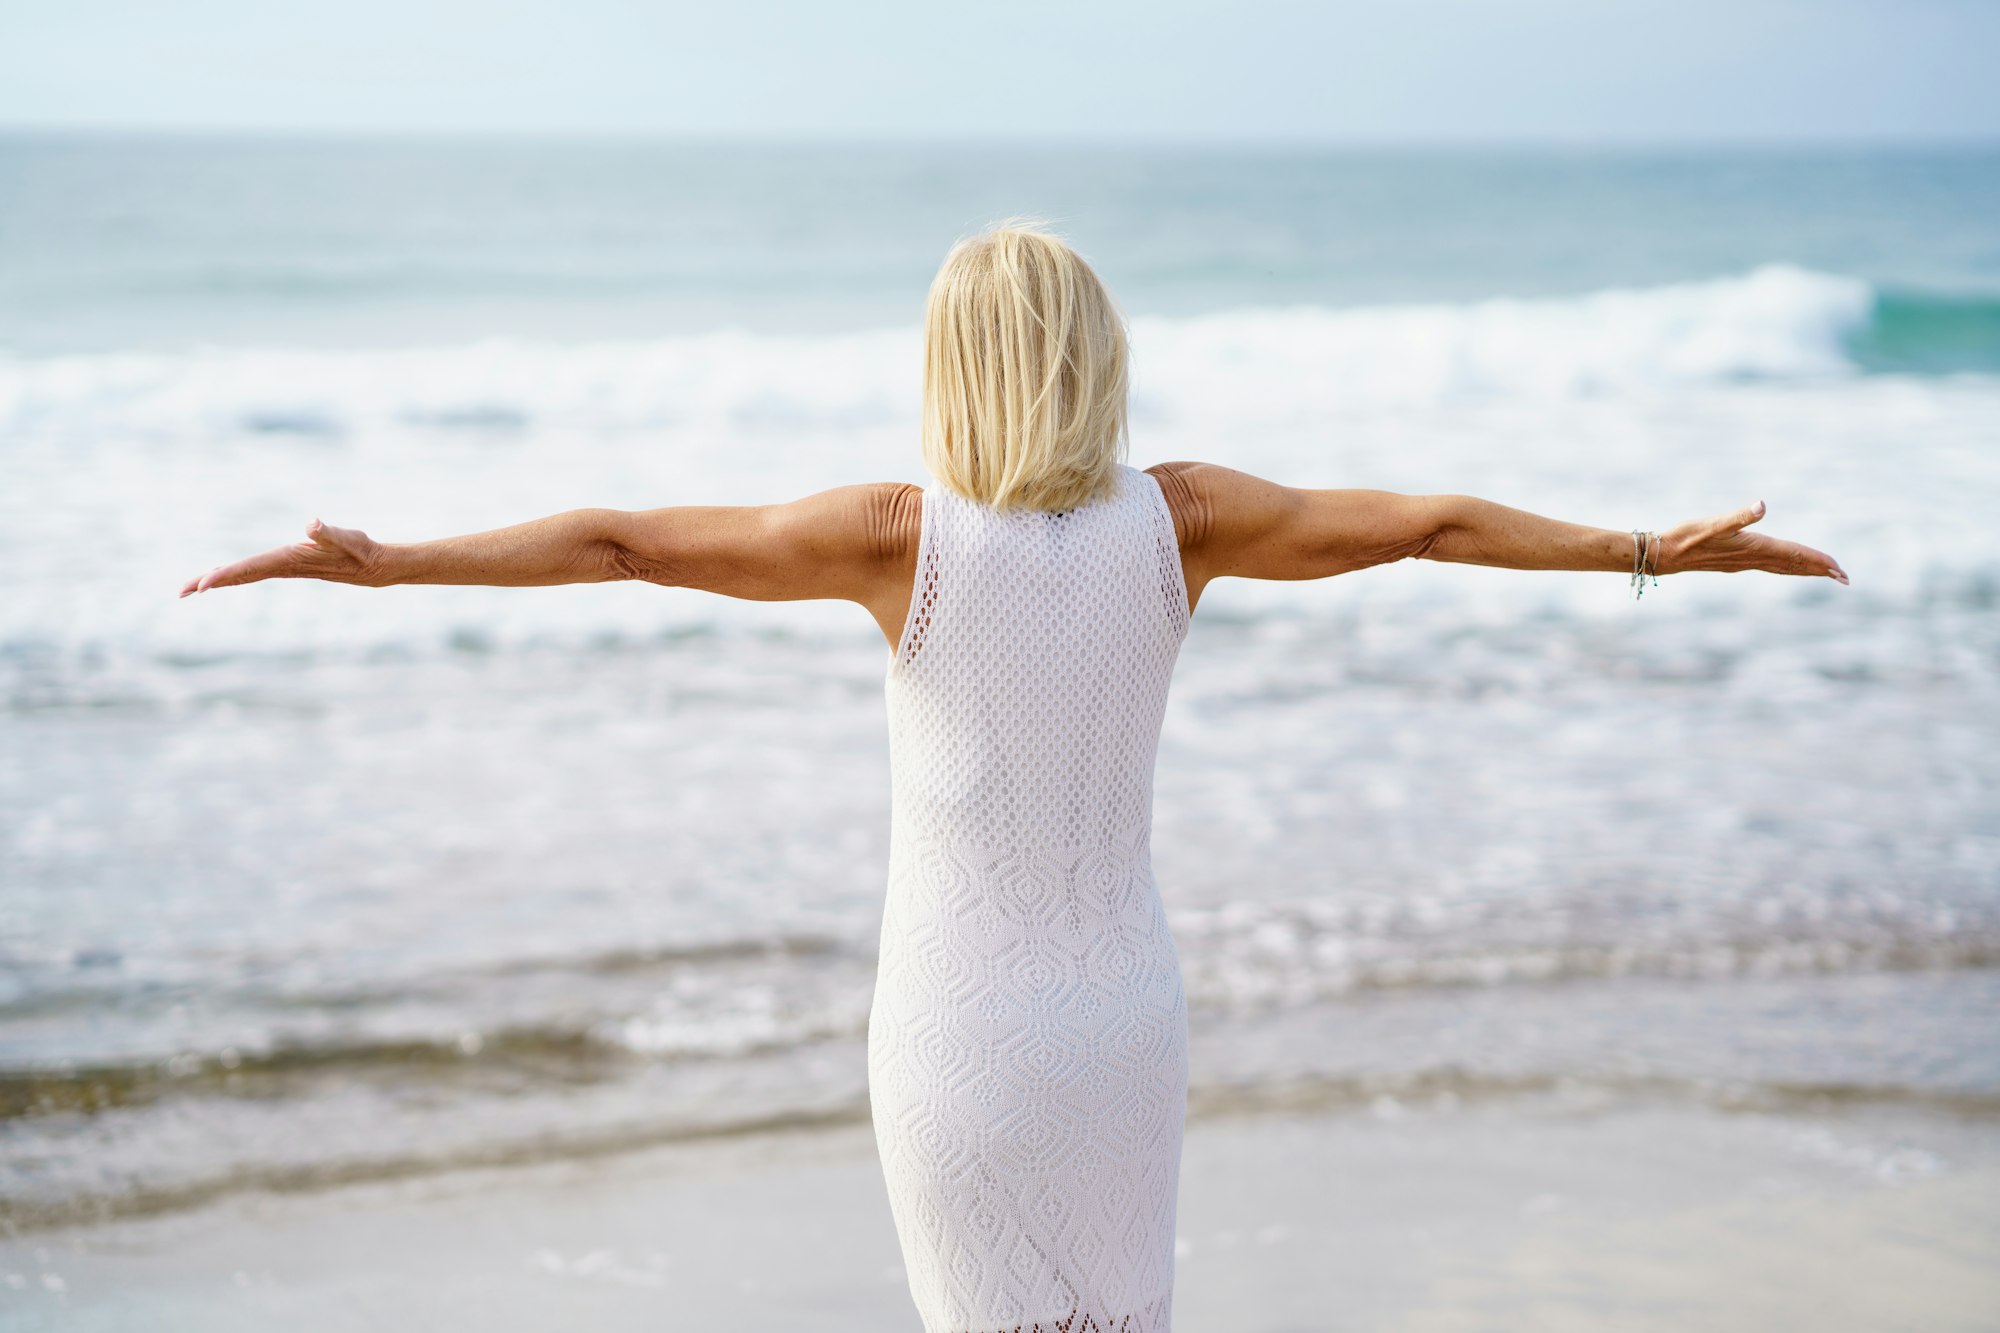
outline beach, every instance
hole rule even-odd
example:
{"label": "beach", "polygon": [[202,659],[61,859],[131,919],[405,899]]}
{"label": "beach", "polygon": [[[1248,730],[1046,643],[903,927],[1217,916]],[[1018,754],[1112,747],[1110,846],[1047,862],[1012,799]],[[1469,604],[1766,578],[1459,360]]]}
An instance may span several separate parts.
{"label": "beach", "polygon": [[[1198,1117],[1186,1142],[1178,1233],[1176,1328],[1254,1333],[1355,1330],[1443,1333],[1485,1329],[1758,1330],[1809,1327],[1829,1333],[1990,1329],[2000,1310],[2000,1142],[1952,1117],[1864,1107],[1837,1113],[1741,1111],[1555,1093],[1466,1104],[1380,1099],[1366,1106]],[[8,1329],[301,1330],[480,1327],[498,1333],[547,1327],[916,1329],[868,1129],[851,1126],[318,1192],[243,1196],[191,1213],[13,1238],[0,1244]]]}
{"label": "beach", "polygon": [[0,286],[0,780],[0,1326],[102,1329],[467,1326],[905,1327],[912,1323],[868,1136],[864,1045],[886,885],[889,803],[882,633],[854,604],[740,602],[652,584],[364,589],[288,580],[176,598],[199,571],[298,538],[314,516],[394,542],[484,530],[571,508],[778,502],[851,481],[926,481],[917,447],[923,291],[952,238],[1024,209],[1050,216],[1100,270],[1132,324],[1131,464],[1200,458],[1302,486],[1468,494],[1582,524],[1658,530],[1765,500],[1763,529],[1833,554],[1853,580],[1520,571],[1412,560],[1316,582],[1210,584],[1180,652],[1159,745],[1151,861],[1183,967],[1193,1044],[1179,1314],[1188,1330],[1992,1327],[2000,1039],[2000,435],[2000,155],[1989,148],[1497,151],[489,142],[0,134],[9,197]]}

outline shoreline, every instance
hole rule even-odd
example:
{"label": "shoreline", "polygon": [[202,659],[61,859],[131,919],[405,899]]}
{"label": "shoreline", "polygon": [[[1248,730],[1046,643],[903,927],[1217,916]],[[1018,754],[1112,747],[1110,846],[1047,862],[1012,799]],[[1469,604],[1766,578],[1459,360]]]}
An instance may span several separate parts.
{"label": "shoreline", "polygon": [[[2000,1293],[2000,1135],[1986,1122],[1911,1107],[1736,1111],[1634,1098],[1586,1105],[1543,1093],[1472,1105],[1381,1099],[1368,1106],[1204,1115],[1189,1122],[1179,1204],[1176,1328],[1278,1333],[1335,1327],[1433,1333],[1489,1328],[1948,1330],[1991,1327]],[[831,1329],[916,1329],[867,1125],[669,1145],[620,1154],[283,1194],[238,1194],[189,1211],[0,1238],[0,1329],[185,1330],[479,1327],[498,1333],[580,1323],[607,1330],[677,1324],[717,1331],[798,1323]]]}
{"label": "shoreline", "polygon": [[[2000,969],[1934,973],[1862,973],[1695,982],[1680,978],[1557,979],[1495,988],[1405,988],[1246,1011],[1203,1010],[1191,1020],[1190,1124],[1278,1112],[1332,1116],[1407,1105],[1465,1109],[1546,1104],[1576,1113],[1639,1103],[1723,1114],[1935,1116],[2000,1135],[2000,1097],[1979,1018],[2000,996]],[[865,1039],[853,1036],[742,1058],[581,1067],[571,1079],[536,1052],[517,1064],[503,1051],[440,1081],[398,1065],[358,1081],[349,1070],[310,1073],[328,1095],[251,1081],[234,1069],[218,1085],[226,1100],[194,1096],[106,1119],[13,1121],[21,1135],[6,1153],[16,1184],[0,1206],[0,1235],[36,1234],[181,1213],[246,1195],[288,1195],[573,1159],[623,1159],[654,1151],[868,1125]]]}

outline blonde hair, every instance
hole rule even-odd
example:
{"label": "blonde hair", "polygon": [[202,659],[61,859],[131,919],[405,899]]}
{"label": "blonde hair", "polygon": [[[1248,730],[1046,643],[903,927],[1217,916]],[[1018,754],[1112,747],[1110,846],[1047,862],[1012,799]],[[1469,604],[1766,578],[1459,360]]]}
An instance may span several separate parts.
{"label": "blonde hair", "polygon": [[958,494],[1003,509],[1067,510],[1110,492],[1127,447],[1128,340],[1124,319],[1089,263],[1037,219],[1015,218],[954,244],[929,289],[926,313],[922,443],[924,461],[935,478]]}

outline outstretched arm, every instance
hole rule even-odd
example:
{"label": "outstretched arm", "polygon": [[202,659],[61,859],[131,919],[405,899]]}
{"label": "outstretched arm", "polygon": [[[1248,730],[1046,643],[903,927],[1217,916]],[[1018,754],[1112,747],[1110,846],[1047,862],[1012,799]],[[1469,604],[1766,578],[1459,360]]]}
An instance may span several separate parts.
{"label": "outstretched arm", "polygon": [[275,578],[305,578],[373,587],[404,583],[471,584],[502,586],[536,586],[599,581],[616,577],[610,546],[615,510],[578,509],[492,531],[411,544],[377,542],[360,530],[332,526],[316,518],[307,525],[305,541],[279,547],[209,571],[183,584],[180,596]]}
{"label": "outstretched arm", "polygon": [[359,530],[335,527],[314,519],[305,540],[219,567],[183,584],[180,596],[273,578],[308,578],[373,587],[406,584],[533,586],[629,580],[688,587],[754,600],[846,599],[863,603],[886,627],[902,623],[893,597],[899,586],[907,606],[916,487],[900,482],[837,487],[789,503],[754,506],[680,506],[641,511],[578,509],[491,531],[408,544],[378,542]]}
{"label": "outstretched arm", "polygon": [[[1631,571],[1634,543],[1630,532],[1563,522],[1467,495],[1408,495],[1380,490],[1291,488],[1211,463],[1169,463],[1147,469],[1159,478],[1175,514],[1192,596],[1210,578],[1226,576],[1287,580],[1321,578],[1410,557],[1520,569]],[[1657,573],[1761,571],[1849,580],[1830,555],[1798,543],[1744,530],[1765,512],[1761,502],[1711,518],[1692,520],[1661,531]]]}

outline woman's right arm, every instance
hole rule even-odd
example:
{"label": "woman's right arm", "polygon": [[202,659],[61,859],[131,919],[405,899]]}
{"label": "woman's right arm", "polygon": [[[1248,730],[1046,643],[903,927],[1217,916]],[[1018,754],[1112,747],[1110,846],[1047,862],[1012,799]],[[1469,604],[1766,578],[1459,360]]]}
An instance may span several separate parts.
{"label": "woman's right arm", "polygon": [[[1384,490],[1291,488],[1218,465],[1177,461],[1152,467],[1175,515],[1192,602],[1209,579],[1227,576],[1283,580],[1322,578],[1410,557],[1518,569],[1632,571],[1634,542],[1630,531],[1596,528],[1552,519],[1468,495],[1408,495]],[[1656,573],[1755,571],[1848,579],[1831,556],[1802,544],[1744,530],[1764,514],[1761,502],[1716,517],[1686,522],[1661,532]]]}
{"label": "woman's right arm", "polygon": [[784,503],[757,505],[688,505],[633,511],[598,508],[577,509],[489,531],[407,544],[378,542],[361,531],[311,521],[304,542],[278,547],[186,580],[180,596],[276,578],[311,579],[373,587],[403,584],[462,584],[517,587],[637,580],[754,600],[843,599],[866,605],[892,645],[905,620],[912,584],[922,491],[908,482],[884,482],[836,487]]}

